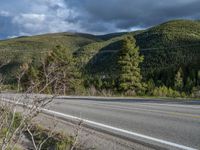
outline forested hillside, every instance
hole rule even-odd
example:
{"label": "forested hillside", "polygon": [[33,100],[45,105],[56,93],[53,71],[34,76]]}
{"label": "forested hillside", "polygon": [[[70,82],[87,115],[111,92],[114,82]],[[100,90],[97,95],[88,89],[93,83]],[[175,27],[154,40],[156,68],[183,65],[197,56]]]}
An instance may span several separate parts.
{"label": "forested hillside", "polygon": [[[183,73],[183,80],[186,90],[190,91],[193,86],[199,86],[200,66],[200,23],[197,21],[190,21],[180,20],[178,21],[171,21],[149,29],[144,31],[129,33],[136,38],[137,44],[140,48],[141,55],[144,55],[144,60],[141,66],[142,70],[143,78],[146,82],[150,81],[157,86],[161,86],[174,87],[174,82],[175,76],[179,69],[181,69]],[[119,36],[116,41],[111,39],[106,42],[101,42],[104,46],[100,48],[99,53],[95,54],[90,60],[87,64],[87,70],[91,75],[90,79],[96,74],[99,79],[103,74],[114,80],[116,79],[112,76],[117,74],[116,65],[118,53],[122,36]],[[84,52],[88,53],[87,45]],[[91,44],[89,46],[95,46],[97,45]],[[110,79],[107,80],[110,81]]]}
{"label": "forested hillside", "polygon": [[0,41],[0,63],[3,64],[9,62],[0,69],[0,73],[7,76],[7,84],[14,84],[15,72],[20,65],[27,63],[29,66],[34,65],[36,69],[42,60],[47,57],[48,59],[49,52],[53,51],[58,44],[74,57],[76,66],[82,76],[83,81],[83,87],[88,88],[93,87],[100,91],[105,90],[113,91],[115,94],[118,91],[116,82],[119,74],[118,62],[119,58],[119,52],[122,47],[124,38],[128,36],[134,37],[136,40],[136,44],[139,48],[140,55],[144,57],[144,61],[140,64],[142,80],[146,89],[142,94],[157,95],[162,95],[157,93],[165,91],[175,90],[184,93],[189,94],[193,91],[198,92],[200,83],[200,21],[182,20],[173,20],[145,30],[138,31],[127,33],[117,33],[98,36],[86,34],[70,33],[49,34],[29,37],[23,37],[2,41]]}

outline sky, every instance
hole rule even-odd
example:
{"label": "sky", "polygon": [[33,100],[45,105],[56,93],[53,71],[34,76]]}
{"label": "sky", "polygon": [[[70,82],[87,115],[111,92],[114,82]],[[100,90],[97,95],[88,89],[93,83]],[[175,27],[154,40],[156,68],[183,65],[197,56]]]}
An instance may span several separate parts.
{"label": "sky", "polygon": [[82,32],[96,34],[104,34],[114,32],[130,31],[147,28],[166,21],[174,19],[200,19],[200,0],[0,0],[0,39],[4,39],[19,36],[26,36],[46,33],[65,32]]}

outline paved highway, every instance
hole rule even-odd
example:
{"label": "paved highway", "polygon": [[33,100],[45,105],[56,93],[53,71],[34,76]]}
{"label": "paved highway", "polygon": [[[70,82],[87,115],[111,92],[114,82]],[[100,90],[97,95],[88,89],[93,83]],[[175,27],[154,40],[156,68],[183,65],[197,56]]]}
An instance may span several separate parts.
{"label": "paved highway", "polygon": [[200,102],[172,102],[168,101],[146,100],[102,100],[84,99],[68,99],[62,98],[60,99],[56,99],[51,105],[50,109],[59,112],[70,115],[89,120],[115,127],[136,133],[138,133],[166,141],[167,141],[197,149],[200,149]]}
{"label": "paved highway", "polygon": [[200,149],[200,101],[179,101],[156,100],[134,99],[122,99],[80,98],[61,97],[54,100],[48,108],[54,112],[58,112],[58,113],[76,117],[91,121],[95,125],[99,125],[104,127],[108,127],[110,130],[122,132],[129,137],[128,134],[138,136],[147,140],[152,140],[156,139],[159,143],[158,139],[162,143],[174,145],[174,149],[178,148],[183,149]]}

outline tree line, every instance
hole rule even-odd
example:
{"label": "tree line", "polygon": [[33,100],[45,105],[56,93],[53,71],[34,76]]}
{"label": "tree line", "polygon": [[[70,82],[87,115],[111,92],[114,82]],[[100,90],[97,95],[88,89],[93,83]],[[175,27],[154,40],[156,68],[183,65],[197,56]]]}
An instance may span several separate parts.
{"label": "tree line", "polygon": [[[159,74],[154,72],[150,70],[152,76],[146,76],[142,67],[142,64],[146,58],[140,53],[140,49],[137,45],[134,37],[129,35],[122,39],[119,52],[117,54],[117,58],[115,71],[109,75],[105,73],[106,74],[95,74],[89,75],[85,70],[85,66],[81,64],[78,56],[74,55],[65,47],[60,46],[56,46],[53,50],[48,53],[46,57],[42,59],[40,65],[34,65],[34,58],[28,66],[22,79],[22,89],[25,89],[31,85],[35,88],[35,92],[40,91],[43,86],[48,84],[48,88],[45,89],[44,93],[69,94],[78,94],[78,95],[91,93],[91,89],[97,91],[92,93],[101,95],[103,90],[105,94],[105,92],[111,91],[111,95],[121,95],[134,96],[138,95],[143,96],[147,95],[152,96],[179,97],[184,97],[188,96],[199,97],[200,91],[200,70],[188,75],[186,68],[179,68],[171,72],[170,80],[170,84],[166,84],[165,78]],[[52,83],[48,83],[51,78]],[[191,70],[194,68],[190,68]]]}

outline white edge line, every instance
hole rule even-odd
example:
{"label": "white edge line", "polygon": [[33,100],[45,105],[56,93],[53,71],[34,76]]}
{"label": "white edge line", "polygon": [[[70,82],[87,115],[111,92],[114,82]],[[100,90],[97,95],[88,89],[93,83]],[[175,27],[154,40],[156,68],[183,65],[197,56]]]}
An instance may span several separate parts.
{"label": "white edge line", "polygon": [[69,115],[54,111],[46,109],[43,109],[43,111],[53,114],[60,116],[61,116],[72,119],[80,120],[86,123],[92,124],[97,126],[102,127],[124,133],[138,137],[142,138],[163,144],[164,144],[175,147],[180,148],[186,150],[198,150],[196,149],[182,145],[174,143],[167,141],[166,141],[152,137],[141,134],[134,132],[122,129],[115,127],[100,123],[92,121],[85,119],[80,118],[75,116]]}
{"label": "white edge line", "polygon": [[[101,127],[117,131],[117,132],[121,132],[127,134],[137,137],[156,142],[170,146],[178,148],[185,150],[197,150],[197,149],[189,147],[175,143],[171,142],[156,138],[145,135],[130,131],[115,127],[101,123],[100,123],[93,121],[85,119],[80,118],[75,116],[69,115],[62,113],[51,110],[46,109],[42,109],[42,111],[56,115],[64,117],[70,119],[79,120],[84,122],[87,123]],[[10,103],[14,103],[17,104],[11,100],[5,99],[4,97],[3,101],[10,102]],[[25,105],[22,103],[16,103],[19,105]],[[30,107],[30,105],[26,106],[29,107]]]}

